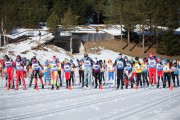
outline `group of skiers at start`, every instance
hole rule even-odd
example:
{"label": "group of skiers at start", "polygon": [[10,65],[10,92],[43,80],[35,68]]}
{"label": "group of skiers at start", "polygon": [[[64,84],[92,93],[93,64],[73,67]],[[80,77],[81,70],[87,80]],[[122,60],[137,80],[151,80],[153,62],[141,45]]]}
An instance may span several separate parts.
{"label": "group of skiers at start", "polygon": [[[177,62],[177,60],[170,61],[165,58],[161,61],[159,57],[154,56],[151,51],[148,58],[145,57],[142,61],[137,57],[133,58],[129,60],[126,56],[123,58],[121,53],[118,54],[118,58],[113,62],[110,58],[108,61],[104,60],[98,60],[97,56],[94,60],[85,53],[83,58],[81,60],[77,60],[78,66],[75,65],[72,59],[69,61],[66,57],[63,61],[59,61],[54,55],[52,61],[46,60],[43,65],[37,60],[35,56],[30,60],[22,60],[20,55],[17,56],[15,62],[6,55],[4,56],[4,60],[0,60],[0,74],[3,79],[3,74],[7,75],[6,76],[6,84],[7,90],[13,89],[18,90],[18,86],[21,85],[21,80],[23,84],[23,89],[26,90],[26,83],[25,79],[30,73],[30,81],[29,86],[30,88],[34,79],[34,88],[38,90],[38,78],[42,85],[43,90],[45,85],[51,86],[51,89],[58,89],[63,86],[63,77],[66,82],[66,88],[71,89],[75,82],[75,69],[78,68],[79,70],[78,80],[80,85],[82,85],[82,88],[91,88],[92,86],[96,89],[97,87],[102,88],[102,85],[111,84],[117,89],[122,88],[120,89],[126,88],[127,90],[130,85],[130,88],[146,87],[155,87],[160,88],[160,80],[162,83],[162,87],[165,88],[167,82],[169,88],[172,84],[174,87],[179,86],[179,80],[180,62]],[[16,77],[16,81],[14,84],[14,74]]]}

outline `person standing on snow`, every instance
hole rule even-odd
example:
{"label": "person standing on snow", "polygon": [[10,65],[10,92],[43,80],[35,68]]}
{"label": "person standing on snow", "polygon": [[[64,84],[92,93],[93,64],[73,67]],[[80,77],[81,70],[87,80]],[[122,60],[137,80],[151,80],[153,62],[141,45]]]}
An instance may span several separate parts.
{"label": "person standing on snow", "polygon": [[113,66],[116,66],[117,72],[117,89],[119,89],[120,83],[121,80],[121,89],[123,89],[124,83],[123,79],[124,73],[124,69],[126,66],[124,59],[123,60],[122,55],[123,54],[119,53],[118,57],[115,61]]}
{"label": "person standing on snow", "polygon": [[162,65],[161,61],[159,57],[157,57],[157,65],[156,63],[157,75],[158,79],[157,88],[159,88],[159,83],[161,78],[163,84],[164,84],[163,75],[163,63]]}
{"label": "person standing on snow", "polygon": [[26,90],[26,85],[24,75],[25,75],[24,72],[24,68],[25,64],[22,60],[20,55],[19,54],[16,58],[15,62],[16,76],[16,86],[15,90],[18,90],[19,80],[20,78],[22,80],[23,84],[24,88],[23,86],[23,90]]}
{"label": "person standing on snow", "polygon": [[59,82],[58,69],[58,64],[56,56],[53,56],[53,61],[50,62],[50,66],[51,76],[51,84],[52,86],[51,88],[53,91],[54,87],[54,83],[56,86],[56,90],[60,89],[59,88],[59,84],[60,86]]}
{"label": "person standing on snow", "polygon": [[142,70],[142,66],[139,60],[139,57],[135,57],[135,63],[133,67],[136,72],[136,87],[139,87],[139,81],[140,83],[141,88],[142,86],[142,82],[141,78]]}
{"label": "person standing on snow", "polygon": [[108,83],[113,83],[113,85],[115,85],[115,81],[114,77],[115,67],[114,69],[112,61],[113,60],[109,59],[107,65],[106,63],[107,68],[106,69],[108,76]]}
{"label": "person standing on snow", "polygon": [[46,60],[44,64],[44,67],[42,68],[44,75],[44,84],[45,86],[47,82],[45,81],[48,81],[48,85],[52,85],[50,83],[51,78],[50,77],[50,66],[48,60]]}
{"label": "person standing on snow", "polygon": [[154,57],[152,52],[149,53],[148,63],[148,67],[149,79],[149,85],[153,86],[152,85],[153,83],[156,84],[156,61],[155,57]]}
{"label": "person standing on snow", "polygon": [[72,85],[74,85],[74,80],[75,74],[74,73],[75,65],[72,59],[70,59],[71,69],[70,79],[72,82],[71,81]]}
{"label": "person standing on snow", "polygon": [[[5,66],[5,70],[4,68],[6,75],[7,73],[7,81],[8,79],[7,84],[7,90],[10,90],[10,88],[12,84],[12,89],[14,88],[14,78],[13,80],[14,68],[13,70],[14,65],[13,61],[6,55],[4,57],[4,61],[3,66]],[[10,82],[13,83],[11,84],[10,85]]]}
{"label": "person standing on snow", "polygon": [[92,70],[92,66],[94,62],[92,59],[93,58],[88,57],[88,54],[86,53],[85,52],[84,57],[79,61],[84,61],[84,73],[85,79],[84,83],[85,81],[85,86],[83,87],[87,88],[89,83],[92,84],[91,82]]}
{"label": "person standing on snow", "polygon": [[[95,79],[95,84],[94,89],[96,89],[98,85],[99,84],[99,89],[101,85],[101,79],[100,74],[101,76],[100,70],[101,66],[102,66],[97,59],[97,57],[96,57],[94,62],[93,65],[93,71]],[[98,84],[97,80],[99,80],[99,82]]]}
{"label": "person standing on snow", "polygon": [[70,78],[71,70],[71,64],[69,63],[67,57],[66,59],[65,57],[64,62],[62,65],[63,71],[64,69],[66,83],[66,87],[67,89],[71,89],[71,82]]}
{"label": "person standing on snow", "polygon": [[58,60],[60,59],[57,58],[58,68],[58,72],[60,83],[60,87],[62,87],[62,78],[61,76],[62,72],[61,74],[62,66],[62,62]]}
{"label": "person standing on snow", "polygon": [[[179,86],[179,74],[178,65],[176,64],[178,64],[176,59],[174,59],[173,62],[172,71],[173,69],[173,76],[172,76],[174,87],[175,87],[177,86],[175,85]],[[175,80],[176,78],[177,81],[177,85],[175,81]]]}
{"label": "person standing on snow", "polygon": [[163,88],[167,87],[166,86],[166,81],[168,81],[168,86],[170,87],[171,82],[170,77],[170,66],[167,59],[165,58],[164,57],[163,64],[163,71],[164,81]]}
{"label": "person standing on snow", "polygon": [[103,85],[105,85],[105,71],[107,67],[106,65],[106,61],[104,59],[104,63],[102,60],[99,60],[99,63],[101,64],[100,75],[100,79],[103,81]]}
{"label": "person standing on snow", "polygon": [[[41,74],[40,72],[41,72],[42,65],[40,63],[36,58],[35,56],[31,59],[33,60],[29,63],[33,71],[33,77],[35,81],[35,84],[34,89],[38,89],[38,83],[37,85],[38,78],[39,76],[40,81],[42,84],[42,89],[44,89],[44,86]],[[31,82],[32,84],[32,81]]]}
{"label": "person standing on snow", "polygon": [[124,74],[125,84],[125,88],[128,89],[128,88],[129,80],[131,84],[131,88],[133,88],[132,74],[132,64],[131,63],[125,55],[124,59],[126,63],[126,67],[124,69]]}
{"label": "person standing on snow", "polygon": [[84,61],[81,61],[77,60],[78,64],[79,72],[79,79],[80,85],[82,82],[82,87],[84,87]]}
{"label": "person standing on snow", "polygon": [[146,57],[143,59],[142,66],[142,73],[143,85],[145,88],[145,82],[149,88],[148,74],[147,60]]}

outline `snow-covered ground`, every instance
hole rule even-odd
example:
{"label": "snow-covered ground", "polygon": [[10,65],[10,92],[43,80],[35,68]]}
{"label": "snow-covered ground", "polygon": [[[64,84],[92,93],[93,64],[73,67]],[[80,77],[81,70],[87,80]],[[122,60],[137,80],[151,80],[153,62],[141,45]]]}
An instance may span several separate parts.
{"label": "snow-covered ground", "polygon": [[[180,120],[180,103],[179,105],[180,97],[180,87],[173,88],[171,91],[167,88],[163,89],[151,88],[139,88],[138,90],[132,89],[116,90],[112,87],[107,86],[103,86],[103,90],[95,89],[83,90],[79,84],[79,80],[76,76],[75,78],[76,85],[70,90],[65,89],[65,84],[58,90],[50,90],[50,86],[45,86],[45,89],[41,90],[41,84],[39,84],[39,89],[38,91],[32,88],[28,88],[29,82],[29,78],[26,78],[27,90],[22,90],[22,85],[20,86],[18,91],[12,90],[6,92],[5,83],[5,79],[0,77],[0,120],[50,120],[92,120],[141,120]],[[36,44],[32,42],[40,38],[34,38],[24,41],[19,44],[9,44],[6,54],[10,51],[13,51],[14,55],[18,55],[19,54],[29,59],[34,56],[43,64],[46,59],[52,60],[52,58],[55,54],[61,61],[65,58],[74,59],[74,60],[83,58],[83,54],[70,55],[70,54],[62,49],[54,47],[58,51],[55,51],[50,48],[44,47],[49,51],[35,50],[30,49]],[[99,59],[106,60],[110,59],[114,60],[118,55],[118,53],[109,50],[105,50],[102,48],[101,52],[97,54],[89,54],[89,56],[93,58],[98,57]],[[9,56],[13,59],[15,59],[15,56],[11,55]],[[5,54],[1,51],[0,56],[2,56]],[[22,54],[20,53],[27,51],[27,54]],[[76,69],[76,75],[78,77],[78,72]],[[96,47],[91,49],[97,49]]]}
{"label": "snow-covered ground", "polygon": [[[164,89],[157,89],[141,88],[137,90],[133,89],[115,90],[106,86],[102,90],[96,89],[84,90],[78,86],[74,86],[72,90],[68,90],[63,87],[58,90],[50,90],[50,86],[46,86],[42,91],[41,87],[38,91],[32,88],[29,88],[25,91],[20,87],[18,91],[12,90],[8,91],[0,87],[0,119],[5,120],[5,119],[12,120],[61,120],[59,119],[68,120],[123,120],[176,120],[180,120],[180,113],[179,115],[180,107],[179,101],[180,99],[180,88],[174,88],[171,92],[168,88]],[[41,86],[39,83],[39,87]]]}

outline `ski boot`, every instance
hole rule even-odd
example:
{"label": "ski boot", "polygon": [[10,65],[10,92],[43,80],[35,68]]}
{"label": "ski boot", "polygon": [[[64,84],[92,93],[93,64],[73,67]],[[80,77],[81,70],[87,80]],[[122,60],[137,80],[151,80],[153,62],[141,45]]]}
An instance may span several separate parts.
{"label": "ski boot", "polygon": [[24,85],[23,90],[26,90],[26,85]]}
{"label": "ski boot", "polygon": [[59,90],[59,86],[58,87],[57,85],[56,90]]}
{"label": "ski boot", "polygon": [[52,85],[51,90],[54,90],[54,85]]}
{"label": "ski boot", "polygon": [[14,83],[11,88],[12,89],[14,89],[15,88]]}
{"label": "ski boot", "polygon": [[44,84],[42,84],[42,89],[44,89]]}
{"label": "ski boot", "polygon": [[18,86],[17,84],[15,90],[18,90]]}

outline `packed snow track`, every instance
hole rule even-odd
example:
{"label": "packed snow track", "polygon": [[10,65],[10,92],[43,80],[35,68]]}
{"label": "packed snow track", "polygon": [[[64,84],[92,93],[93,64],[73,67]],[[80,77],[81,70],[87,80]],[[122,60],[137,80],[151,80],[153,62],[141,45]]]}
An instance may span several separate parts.
{"label": "packed snow track", "polygon": [[106,86],[104,86],[103,90],[96,89],[84,90],[78,86],[74,86],[72,90],[68,90],[63,87],[58,90],[50,90],[47,85],[44,90],[40,89],[38,91],[32,88],[28,88],[27,90],[22,90],[21,86],[18,91],[12,90],[8,91],[4,88],[0,88],[0,119],[4,120],[8,119],[9,120],[61,120],[59,119],[68,120],[122,120],[120,119],[129,120],[131,119],[136,120],[156,120],[180,120],[180,113],[179,115],[180,108],[180,87],[174,88],[170,91],[168,88],[162,89],[150,88],[140,88],[137,90],[133,89],[115,90]]}

